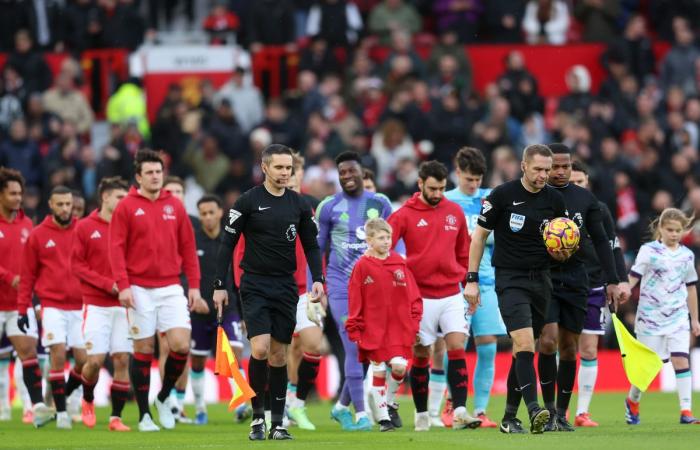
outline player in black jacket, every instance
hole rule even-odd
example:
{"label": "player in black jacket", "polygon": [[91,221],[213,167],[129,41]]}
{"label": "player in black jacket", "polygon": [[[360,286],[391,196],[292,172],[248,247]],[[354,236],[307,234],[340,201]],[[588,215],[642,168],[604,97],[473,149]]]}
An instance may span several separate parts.
{"label": "player in black jacket", "polygon": [[319,302],[323,294],[323,278],[320,252],[316,237],[318,232],[310,205],[297,193],[287,188],[293,169],[293,151],[284,145],[272,144],[262,152],[262,169],[266,177],[263,185],[252,188],[240,197],[228,214],[224,240],[220,246],[217,258],[214,300],[218,310],[227,300],[224,280],[229,272],[233,250],[241,235],[245,235],[245,252],[240,266],[244,273],[241,278],[240,289],[243,316],[251,346],[249,369],[250,385],[257,395],[253,399],[253,418],[249,439],[254,440],[265,440],[264,401],[266,387],[269,383],[272,416],[269,440],[292,439],[282,426],[287,380],[286,353],[295,327],[298,296],[294,275],[296,268],[295,248],[297,236],[301,240],[314,283],[308,300]]}
{"label": "player in black jacket", "polygon": [[[575,431],[566,418],[576,373],[576,361],[578,350],[578,339],[582,331],[587,309],[589,286],[587,273],[581,253],[575,253],[565,263],[553,263],[551,270],[554,290],[552,300],[540,340],[539,347],[538,371],[545,407],[550,410],[550,419],[544,431]],[[570,149],[562,144],[557,143],[548,145],[553,153],[553,164],[548,183],[564,195],[569,216],[579,228],[582,241],[591,240],[605,277],[608,299],[617,301],[619,295],[618,280],[612,249],[603,225],[603,219],[598,200],[591,192],[570,182],[572,158]],[[557,349],[559,354],[559,364],[557,369]],[[555,382],[557,389],[555,406]]]}

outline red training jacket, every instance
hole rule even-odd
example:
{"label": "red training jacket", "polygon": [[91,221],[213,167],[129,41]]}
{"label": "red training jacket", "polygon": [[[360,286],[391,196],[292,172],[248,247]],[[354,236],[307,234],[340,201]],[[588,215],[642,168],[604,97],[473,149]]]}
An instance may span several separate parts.
{"label": "red training jacket", "polygon": [[165,190],[161,190],[159,197],[154,202],[141,195],[133,186],[126,197],[120,201],[114,212],[109,228],[109,258],[112,271],[120,291],[126,289],[132,284],[148,288],[154,288],[180,284],[180,273],[184,270],[190,288],[200,288],[200,272],[193,227],[182,203]]}
{"label": "red training jacket", "polygon": [[361,350],[368,351],[393,347],[411,347],[415,341],[423,311],[422,299],[413,275],[409,269],[405,259],[392,250],[388,258],[383,260],[365,255],[359,258],[354,267],[349,282],[349,312],[345,326],[351,341],[357,342]]}
{"label": "red training jacket", "polygon": [[84,303],[104,307],[120,306],[117,294],[113,292],[114,281],[108,255],[109,223],[99,216],[99,210],[95,210],[88,216],[78,222],[76,226],[71,257],[71,270],[79,279],[81,283],[81,291]]}
{"label": "red training jacket", "polygon": [[465,282],[468,265],[470,239],[463,211],[459,205],[445,198],[434,207],[426,204],[419,197],[421,192],[417,193],[389,217],[388,221],[393,229],[392,238],[394,247],[399,239],[404,239],[408,264],[416,278],[421,294],[424,298],[439,299],[454,295],[460,292],[459,282]]}
{"label": "red training jacket", "polygon": [[54,221],[52,215],[48,215],[30,234],[24,249],[24,258],[22,262],[21,276],[17,304],[17,310],[24,315],[32,303],[32,294],[36,292],[42,307],[51,307],[64,310],[80,310],[82,306],[79,279],[70,271],[70,257],[73,241],[76,221],[75,220],[66,228],[59,227]]}
{"label": "red training jacket", "polygon": [[12,282],[15,277],[20,274],[24,248],[33,226],[32,222],[20,209],[11,223],[0,214],[0,255],[3,255],[0,259],[0,311],[12,311],[17,310],[17,299],[18,289],[12,287]]}

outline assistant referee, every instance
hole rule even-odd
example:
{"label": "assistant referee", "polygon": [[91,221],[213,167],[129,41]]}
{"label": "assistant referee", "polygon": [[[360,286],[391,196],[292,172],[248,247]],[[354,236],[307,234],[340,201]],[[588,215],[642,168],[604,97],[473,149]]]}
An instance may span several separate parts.
{"label": "assistant referee", "polygon": [[316,239],[317,229],[310,206],[298,193],[286,188],[293,173],[293,153],[289,147],[274,143],[263,150],[261,167],[265,177],[263,185],[252,188],[240,197],[229,212],[224,229],[226,233],[218,251],[214,301],[218,310],[229,300],[223,283],[229,271],[234,248],[241,235],[245,234],[245,252],[240,266],[244,273],[241,278],[240,289],[243,316],[251,346],[251,357],[249,363],[249,379],[256,396],[252,401],[253,415],[249,440],[264,440],[266,436],[263,399],[268,385],[271,399],[271,428],[267,439],[276,440],[291,439],[291,435],[282,426],[287,384],[286,351],[295,327],[298,296],[294,275],[296,268],[295,248],[297,236],[301,241],[313,278],[313,287],[308,300],[318,302],[323,294],[323,277],[320,250]]}
{"label": "assistant referee", "polygon": [[[537,382],[534,365],[535,341],[542,329],[551,297],[552,287],[549,268],[552,261],[542,240],[542,229],[553,218],[567,216],[563,195],[546,184],[552,165],[552,152],[546,145],[533,144],[525,148],[521,165],[523,174],[521,179],[507,182],[495,188],[483,203],[477,226],[472,235],[465,295],[473,310],[479,303],[478,269],[482,258],[487,237],[492,230],[494,234],[494,250],[491,263],[495,268],[495,284],[500,311],[508,332],[513,341],[513,358],[507,383],[508,388],[506,410],[500,429],[505,433],[525,433],[516,416],[521,397],[525,400],[529,415],[532,433],[541,433],[550,416],[549,411],[540,407],[537,396]],[[570,256],[569,252],[560,252],[553,256],[564,261]]]}

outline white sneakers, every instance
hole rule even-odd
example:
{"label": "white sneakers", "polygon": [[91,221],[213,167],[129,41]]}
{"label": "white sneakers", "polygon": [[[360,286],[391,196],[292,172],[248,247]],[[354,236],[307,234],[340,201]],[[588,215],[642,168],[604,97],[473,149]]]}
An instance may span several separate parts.
{"label": "white sneakers", "polygon": [[431,427],[442,428],[446,427],[445,426],[439,414],[436,416],[431,415],[430,418]]}
{"label": "white sneakers", "polygon": [[144,432],[156,432],[161,430],[153,421],[150,414],[145,414],[139,423],[138,426],[139,431]]}
{"label": "white sneakers", "polygon": [[431,420],[429,412],[425,411],[420,413],[416,412],[414,421],[415,425],[415,431],[429,431],[431,424]]}
{"label": "white sneakers", "polygon": [[43,426],[52,420],[55,414],[55,410],[44,403],[40,402],[32,406],[33,420],[33,425],[38,428]]}
{"label": "white sneakers", "polygon": [[168,397],[163,403],[156,397],[154,404],[158,412],[159,421],[163,428],[168,429],[174,429],[175,425],[175,419]]}
{"label": "white sneakers", "polygon": [[73,422],[82,422],[82,389],[78,388],[73,391],[66,399],[66,409],[69,415]]}
{"label": "white sneakers", "polygon": [[481,420],[473,417],[468,412],[465,407],[459,407],[454,410],[453,419],[453,429],[478,428],[481,424]]}
{"label": "white sneakers", "polygon": [[71,418],[67,412],[66,411],[62,411],[62,412],[57,413],[56,420],[56,425],[58,429],[64,429],[68,430],[72,429],[72,422]]}

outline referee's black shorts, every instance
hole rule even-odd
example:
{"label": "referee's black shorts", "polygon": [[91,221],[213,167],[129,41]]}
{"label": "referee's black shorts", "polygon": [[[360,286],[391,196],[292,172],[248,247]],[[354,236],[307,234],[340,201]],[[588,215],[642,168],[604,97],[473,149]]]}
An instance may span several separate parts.
{"label": "referee's black shorts", "polygon": [[243,319],[245,323],[249,340],[257,335],[270,334],[272,338],[281,343],[290,344],[296,323],[296,310],[298,301],[297,286],[293,276],[269,276],[247,273],[241,275],[240,290]]}
{"label": "referee's black shorts", "polygon": [[551,269],[551,274],[553,287],[552,300],[545,323],[558,323],[560,327],[579,335],[583,329],[587,311],[587,307],[589,287],[588,277],[584,264],[576,266],[563,268],[563,267]]}
{"label": "referee's black shorts", "polygon": [[496,279],[496,290],[500,312],[509,333],[513,331],[525,328],[532,328],[535,338],[539,337],[545,322],[551,298],[552,286],[549,269],[537,270],[524,270],[500,268],[496,267],[495,271]]}

